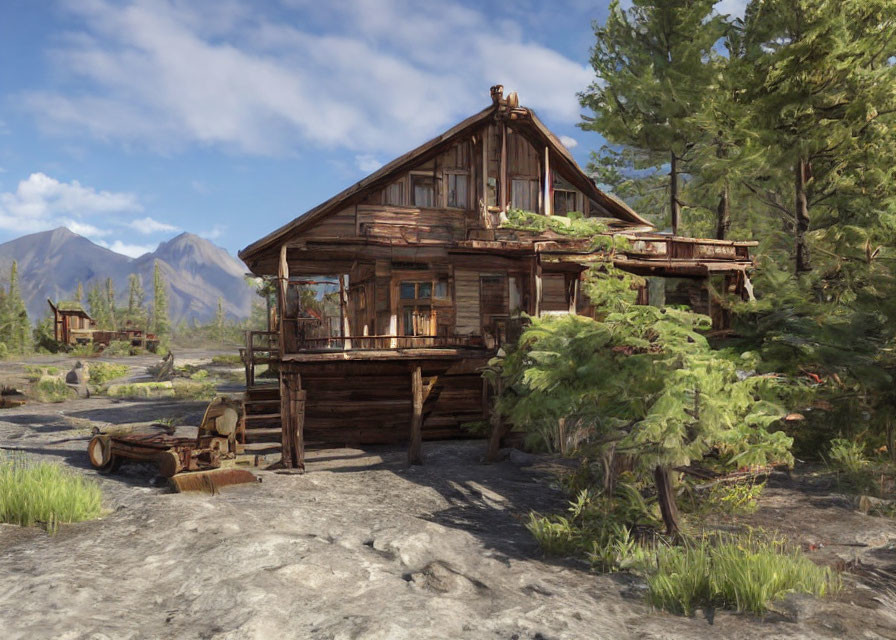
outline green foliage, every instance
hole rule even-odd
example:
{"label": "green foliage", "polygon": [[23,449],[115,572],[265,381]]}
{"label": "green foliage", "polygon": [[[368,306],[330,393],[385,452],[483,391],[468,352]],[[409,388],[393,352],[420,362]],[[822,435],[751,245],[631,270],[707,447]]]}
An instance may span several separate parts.
{"label": "green foliage", "polygon": [[207,380],[187,380],[177,379],[173,381],[174,397],[181,399],[200,400],[210,400],[214,398],[216,394],[216,388],[215,383]]}
{"label": "green foliage", "polygon": [[110,385],[106,390],[106,394],[111,397],[139,399],[144,398],[169,398],[177,396],[172,382],[168,381],[162,382],[124,383]]}
{"label": "green foliage", "polygon": [[99,486],[94,482],[58,464],[39,462],[27,457],[11,457],[5,456],[0,459],[0,521],[25,526],[41,525],[54,533],[59,524],[77,522],[96,518],[102,515],[102,495]]}
{"label": "green foliage", "polygon": [[507,220],[501,223],[501,228],[538,233],[546,231],[552,231],[560,235],[572,238],[592,239],[593,248],[609,249],[618,246],[624,239],[609,235],[605,235],[608,230],[606,224],[595,218],[584,218],[581,212],[570,212],[567,217],[559,216],[547,216],[518,209],[509,209],[507,213]]}
{"label": "green foliage", "polygon": [[689,615],[698,607],[721,607],[760,614],[765,612],[773,601],[793,592],[823,596],[840,590],[840,579],[830,568],[817,566],[797,548],[788,546],[783,540],[753,535],[704,537],[680,546],[658,545],[655,550],[654,565],[647,574],[648,601],[655,606],[675,613]]}
{"label": "green foliage", "polygon": [[224,366],[242,366],[243,362],[239,354],[225,354],[213,356],[211,362],[213,365]]}
{"label": "green foliage", "polygon": [[766,483],[744,482],[714,484],[704,496],[700,496],[699,500],[695,499],[691,508],[696,514],[704,516],[715,514],[734,515],[749,514],[755,512],[758,507],[758,501]]}
{"label": "green foliage", "polygon": [[43,376],[31,385],[30,394],[33,397],[39,402],[46,403],[56,403],[63,402],[75,396],[75,392],[67,386],[61,377],[49,376]]}
{"label": "green foliage", "polygon": [[153,291],[154,293],[151,326],[151,332],[161,339],[169,338],[171,333],[171,325],[169,316],[167,284],[162,276],[158,260],[154,263],[153,280]]}
{"label": "green foliage", "polygon": [[27,379],[32,382],[36,381],[46,376],[56,376],[61,373],[60,368],[55,366],[25,365],[24,369]]}
{"label": "green foliage", "polygon": [[0,341],[5,347],[6,354],[23,354],[31,349],[31,328],[18,280],[18,265],[14,260],[10,270],[8,290],[0,285]]}
{"label": "green foliage", "polygon": [[146,329],[148,326],[148,313],[146,307],[146,295],[143,287],[141,275],[132,273],[129,277],[129,286],[128,305],[125,317],[127,322],[130,322],[133,326]]}
{"label": "green foliage", "polygon": [[124,377],[128,374],[129,369],[128,365],[96,361],[89,364],[89,381],[94,384],[100,385],[116,379]]}

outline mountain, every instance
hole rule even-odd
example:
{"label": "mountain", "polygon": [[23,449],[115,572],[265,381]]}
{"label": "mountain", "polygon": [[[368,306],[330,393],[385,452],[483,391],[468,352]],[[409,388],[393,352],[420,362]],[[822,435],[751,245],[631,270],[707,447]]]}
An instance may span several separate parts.
{"label": "mountain", "polygon": [[226,313],[233,318],[246,318],[255,295],[244,279],[246,267],[224,249],[194,234],[183,233],[168,241],[161,243],[155,251],[133,259],[99,246],[63,227],[54,230],[27,235],[0,245],[0,281],[6,281],[12,261],[17,260],[22,293],[32,322],[42,318],[48,310],[47,299],[59,300],[72,299],[79,282],[83,283],[85,292],[94,284],[103,285],[108,277],[112,277],[119,306],[127,303],[129,275],[135,273],[141,275],[147,299],[151,303],[154,264],[158,261],[161,272],[169,287],[169,306],[172,322],[196,319],[201,322],[209,321],[216,313],[218,296],[223,298]]}

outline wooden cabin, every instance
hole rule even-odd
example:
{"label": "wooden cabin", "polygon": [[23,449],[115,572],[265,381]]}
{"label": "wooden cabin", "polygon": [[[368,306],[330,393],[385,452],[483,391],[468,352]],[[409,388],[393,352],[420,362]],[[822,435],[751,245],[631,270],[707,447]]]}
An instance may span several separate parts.
{"label": "wooden cabin", "polygon": [[[500,345],[519,333],[522,314],[580,313],[589,311],[580,287],[583,271],[599,260],[641,275],[680,278],[701,290],[713,278],[732,291],[749,287],[750,243],[676,237],[660,234],[626,204],[600,189],[531,109],[520,106],[514,93],[505,97],[501,85],[491,88],[491,105],[243,249],[239,254],[254,275],[277,279],[276,320],[267,332],[250,332],[245,354],[247,373],[247,439],[259,448],[280,446],[284,466],[302,468],[304,442],[357,444],[411,440],[411,460],[420,460],[420,440],[468,436],[464,424],[488,419],[488,396],[479,372]],[[507,213],[513,208],[563,220],[571,211],[606,222],[606,235],[624,235],[630,241],[626,250],[608,253],[594,248],[591,241],[557,233],[506,228]],[[338,283],[339,320],[326,324],[302,307],[302,282],[311,278]],[[264,388],[252,371],[261,362],[280,372],[274,386]],[[708,295],[702,311],[711,313]]]}
{"label": "wooden cabin", "polygon": [[68,345],[85,344],[90,343],[93,339],[93,334],[96,324],[78,301],[61,301],[55,304],[48,298],[48,303],[54,315],[54,338],[57,342]]}

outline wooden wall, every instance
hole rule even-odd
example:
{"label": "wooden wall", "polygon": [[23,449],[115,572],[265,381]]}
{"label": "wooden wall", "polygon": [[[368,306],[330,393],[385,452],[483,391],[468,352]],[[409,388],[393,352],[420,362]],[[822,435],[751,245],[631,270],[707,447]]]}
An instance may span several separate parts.
{"label": "wooden wall", "polygon": [[456,322],[455,332],[459,335],[465,335],[470,334],[477,335],[481,333],[480,302],[479,273],[475,271],[457,269],[454,275],[455,288]]}

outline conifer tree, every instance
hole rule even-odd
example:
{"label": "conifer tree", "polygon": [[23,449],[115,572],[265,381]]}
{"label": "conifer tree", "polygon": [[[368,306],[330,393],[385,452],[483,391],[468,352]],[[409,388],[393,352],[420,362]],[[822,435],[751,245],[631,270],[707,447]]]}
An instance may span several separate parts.
{"label": "conifer tree", "polygon": [[129,321],[140,328],[146,330],[146,314],[145,301],[146,295],[142,283],[142,277],[138,274],[131,274],[129,277],[129,290],[127,316]]}
{"label": "conifer tree", "polygon": [[154,261],[153,282],[154,292],[152,316],[152,331],[158,338],[165,338],[170,336],[171,328],[169,315],[167,285],[162,275],[158,261]]}
{"label": "conifer tree", "polygon": [[614,0],[610,6],[609,17],[604,25],[595,25],[596,44],[592,50],[591,63],[596,75],[595,81],[579,97],[582,105],[595,113],[580,124],[581,128],[601,133],[611,144],[624,145],[637,154],[632,168],[639,169],[669,165],[668,200],[673,233],[678,233],[681,220],[680,174],[685,171],[691,149],[699,134],[689,117],[699,110],[711,84],[718,56],[713,47],[724,33],[725,23],[720,16],[713,14],[714,0],[635,0],[627,12]]}
{"label": "conifer tree", "polygon": [[30,338],[31,328],[25,304],[22,298],[18,280],[18,269],[17,262],[13,261],[10,272],[9,287],[0,303],[0,343],[5,344],[9,352],[23,353],[29,348],[31,343]]}
{"label": "conifer tree", "polygon": [[223,298],[219,296],[217,299],[217,306],[215,320],[215,325],[216,340],[223,343],[226,324],[226,315],[224,309]]}
{"label": "conifer tree", "polygon": [[75,301],[79,303],[79,304],[83,304],[84,300],[83,284],[79,281],[76,288],[75,297]]}
{"label": "conifer tree", "polygon": [[119,329],[118,324],[115,305],[115,295],[114,284],[112,278],[107,278],[105,285],[106,307],[108,311],[110,330],[115,330]]}

